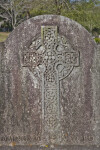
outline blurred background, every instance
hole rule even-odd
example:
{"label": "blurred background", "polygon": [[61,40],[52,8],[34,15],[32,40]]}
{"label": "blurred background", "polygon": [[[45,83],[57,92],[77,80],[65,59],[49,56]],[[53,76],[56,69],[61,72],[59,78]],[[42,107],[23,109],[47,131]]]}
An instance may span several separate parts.
{"label": "blurred background", "polygon": [[93,39],[98,43],[96,44],[100,44],[100,0],[0,0],[0,42],[1,42],[5,41],[8,36],[18,25],[19,24],[24,21],[30,18],[38,15],[49,14],[55,14],[65,16],[76,21],[86,28],[90,33],[93,37]]}

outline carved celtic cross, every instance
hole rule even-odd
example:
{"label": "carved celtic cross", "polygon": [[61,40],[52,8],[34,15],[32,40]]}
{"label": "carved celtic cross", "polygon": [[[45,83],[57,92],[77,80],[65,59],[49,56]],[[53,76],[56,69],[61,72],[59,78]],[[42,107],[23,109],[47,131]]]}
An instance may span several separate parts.
{"label": "carved celtic cross", "polygon": [[65,37],[58,34],[58,30],[57,26],[42,26],[41,29],[41,39],[40,37],[36,40],[34,40],[29,49],[24,55],[24,67],[29,67],[33,73],[35,69],[40,66],[42,67],[42,105],[43,133],[44,138],[50,143],[56,143],[60,141],[61,137],[61,133],[60,114],[60,86],[59,82],[70,74],[74,68],[75,67],[79,66],[79,52],[75,52],[67,41]]}

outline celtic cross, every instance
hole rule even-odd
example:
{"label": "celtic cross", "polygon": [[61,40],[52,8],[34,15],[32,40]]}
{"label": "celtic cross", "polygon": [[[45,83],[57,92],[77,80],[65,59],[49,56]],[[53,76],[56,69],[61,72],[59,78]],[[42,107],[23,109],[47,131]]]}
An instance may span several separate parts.
{"label": "celtic cross", "polygon": [[30,50],[26,51],[24,55],[24,67],[29,67],[33,73],[37,67],[42,66],[42,111],[43,127],[44,125],[43,132],[44,138],[50,143],[59,143],[61,138],[61,133],[60,114],[60,81],[69,75],[75,67],[79,66],[79,52],[75,52],[68,43],[65,37],[63,35],[62,37],[58,35],[58,30],[57,26],[42,26],[41,29],[41,37],[36,40],[34,40],[30,47]]}

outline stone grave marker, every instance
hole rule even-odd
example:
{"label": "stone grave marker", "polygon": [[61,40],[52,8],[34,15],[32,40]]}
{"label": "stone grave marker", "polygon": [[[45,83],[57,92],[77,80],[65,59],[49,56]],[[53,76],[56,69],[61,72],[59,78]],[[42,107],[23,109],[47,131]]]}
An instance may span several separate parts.
{"label": "stone grave marker", "polygon": [[27,146],[25,145],[40,146],[53,146],[55,147],[72,145],[93,146],[91,145],[99,146],[100,142],[100,126],[99,107],[100,103],[99,101],[100,95],[98,91],[100,90],[99,79],[100,72],[98,64],[99,58],[96,45],[92,39],[91,35],[79,24],[65,17],[53,15],[44,15],[35,17],[26,21],[17,27],[9,36],[5,43],[1,43],[0,48],[0,96],[0,146],[4,145],[8,146],[13,145],[20,145]]}

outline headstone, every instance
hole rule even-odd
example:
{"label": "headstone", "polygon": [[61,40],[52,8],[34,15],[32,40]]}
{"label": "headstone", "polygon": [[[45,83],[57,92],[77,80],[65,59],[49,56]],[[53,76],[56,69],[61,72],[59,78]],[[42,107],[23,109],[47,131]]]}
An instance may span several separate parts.
{"label": "headstone", "polygon": [[100,66],[98,66],[99,56],[97,53],[97,47],[90,34],[79,24],[65,17],[52,15],[46,15],[33,18],[26,21],[17,27],[10,35],[4,44],[5,48],[0,53],[2,53],[0,68],[1,75],[0,84],[0,145],[4,145],[8,146],[13,145],[24,145],[22,146],[30,145],[58,147],[71,145],[93,146],[91,145],[99,146],[100,142],[100,110],[98,106],[100,105],[99,82],[100,76]]}

